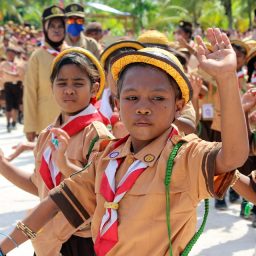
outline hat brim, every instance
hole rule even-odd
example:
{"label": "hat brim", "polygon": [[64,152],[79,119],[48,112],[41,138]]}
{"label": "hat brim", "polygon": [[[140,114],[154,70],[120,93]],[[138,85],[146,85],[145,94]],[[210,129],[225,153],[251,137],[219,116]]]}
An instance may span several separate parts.
{"label": "hat brim", "polygon": [[53,61],[52,66],[52,70],[58,61],[64,56],[70,53],[79,53],[85,55],[96,67],[99,73],[100,81],[99,85],[99,89],[97,93],[96,97],[98,100],[101,96],[104,89],[105,83],[105,75],[104,71],[97,58],[89,51],[80,47],[72,47],[62,51],[61,53],[57,55]]}
{"label": "hat brim", "polygon": [[232,40],[231,41],[231,45],[236,45],[241,47],[245,49],[246,51],[246,55],[248,55],[250,49],[248,45],[242,41],[238,40],[234,40],[236,39]]}
{"label": "hat brim", "polygon": [[65,18],[65,14],[55,14],[48,16],[45,18],[43,18],[44,21],[54,18]]}
{"label": "hat brim", "polygon": [[161,53],[156,55],[151,54],[146,52],[141,52],[137,51],[137,52],[126,53],[119,56],[114,60],[112,64],[111,71],[113,78],[116,82],[118,80],[119,76],[124,69],[131,64],[138,63],[142,63],[157,67],[165,72],[173,78],[176,82],[180,89],[182,94],[182,98],[184,99],[186,104],[191,98],[192,94],[192,89],[190,83],[188,79],[179,66],[175,64],[172,60],[168,60],[167,58],[161,57]]}
{"label": "hat brim", "polygon": [[132,41],[132,40],[130,41],[124,41],[116,42],[107,47],[102,53],[100,57],[100,62],[103,68],[104,66],[105,68],[106,61],[111,54],[116,51],[122,48],[132,48],[136,50],[139,50],[145,47],[144,45],[136,41]]}
{"label": "hat brim", "polygon": [[78,17],[85,18],[85,13],[83,12],[68,12],[67,14],[66,12],[66,17],[72,17],[73,16]]}

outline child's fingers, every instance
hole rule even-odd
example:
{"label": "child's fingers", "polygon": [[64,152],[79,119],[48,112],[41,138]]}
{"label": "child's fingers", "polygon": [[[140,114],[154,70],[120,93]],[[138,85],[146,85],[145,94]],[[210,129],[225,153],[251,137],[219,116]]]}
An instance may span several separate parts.
{"label": "child's fingers", "polygon": [[217,44],[221,44],[222,42],[222,34],[219,28],[214,28],[213,30],[216,41]]}
{"label": "child's fingers", "polygon": [[51,133],[55,134],[53,135],[58,138],[60,136],[64,136],[68,139],[70,139],[70,136],[63,130],[59,128],[52,128]]}
{"label": "child's fingers", "polygon": [[228,37],[226,34],[227,33],[222,33],[222,39],[225,46],[225,48],[230,49],[232,49],[232,46]]}
{"label": "child's fingers", "polygon": [[206,59],[205,50],[202,45],[200,45],[198,46],[197,57],[200,63],[204,62]]}
{"label": "child's fingers", "polygon": [[209,42],[210,42],[213,47],[216,47],[214,46],[218,43],[217,42],[216,38],[214,34],[214,30],[212,28],[208,28],[207,31],[207,38]]}

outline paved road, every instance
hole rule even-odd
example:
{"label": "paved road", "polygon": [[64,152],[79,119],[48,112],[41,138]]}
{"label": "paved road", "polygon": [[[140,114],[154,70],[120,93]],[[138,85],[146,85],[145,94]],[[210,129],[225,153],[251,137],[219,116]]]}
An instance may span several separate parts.
{"label": "paved road", "polygon": [[[241,219],[239,216],[239,205],[237,204],[230,205],[229,210],[224,212],[220,212],[215,210],[212,205],[213,201],[211,201],[210,213],[205,231],[199,241],[193,249],[190,255],[195,256],[256,256],[255,250],[256,248],[256,229],[251,228],[250,221]],[[37,198],[17,188],[0,176],[0,232],[8,233],[15,225],[16,222],[21,219],[27,214],[28,210],[35,206],[38,202]],[[0,146],[8,156],[11,151],[11,147],[24,139],[22,132],[22,126],[19,126],[18,129],[10,134],[6,133],[4,118],[0,118]],[[33,159],[32,152],[26,152],[17,159],[13,161],[13,164],[31,173],[33,169]],[[27,242],[11,253],[7,256],[33,256],[33,251],[30,242]],[[198,223],[201,223],[203,204],[199,208],[199,212]]]}

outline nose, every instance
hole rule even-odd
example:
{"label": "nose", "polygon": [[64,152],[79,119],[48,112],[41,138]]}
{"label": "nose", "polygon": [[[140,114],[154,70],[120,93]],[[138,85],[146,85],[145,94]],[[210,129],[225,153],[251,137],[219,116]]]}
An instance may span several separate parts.
{"label": "nose", "polygon": [[147,108],[140,108],[136,110],[136,114],[143,115],[150,115],[151,114],[151,110]]}
{"label": "nose", "polygon": [[67,87],[64,92],[65,94],[69,95],[73,95],[75,93],[73,89],[69,87]]}

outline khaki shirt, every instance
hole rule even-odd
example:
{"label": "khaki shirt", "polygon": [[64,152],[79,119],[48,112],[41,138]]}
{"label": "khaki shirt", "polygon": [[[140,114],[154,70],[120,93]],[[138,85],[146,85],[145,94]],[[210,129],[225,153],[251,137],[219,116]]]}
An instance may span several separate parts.
{"label": "khaki shirt", "polygon": [[[29,60],[28,63],[27,69],[25,74],[24,89],[23,103],[24,107],[24,132],[34,132],[39,133],[55,120],[60,112],[60,110],[54,98],[52,91],[52,86],[50,80],[51,68],[51,64],[54,58],[55,57],[44,49],[40,47],[34,51]],[[46,47],[51,47],[50,46],[45,43]]]}
{"label": "khaki shirt", "polygon": [[183,108],[180,112],[180,115],[179,116],[183,118],[189,119],[194,125],[196,128],[196,115],[195,110],[191,101],[189,101]]}
{"label": "khaki shirt", "polygon": [[98,43],[93,38],[87,37],[82,33],[80,33],[80,38],[76,43],[72,42],[68,34],[67,35],[65,40],[68,45],[71,46],[81,47],[90,51],[91,52],[99,59],[100,55],[100,49]]}
{"label": "khaki shirt", "polygon": [[[69,223],[61,212],[59,212],[38,234],[37,238],[32,240],[33,246],[37,256],[58,256],[62,245],[65,242],[74,234],[83,237],[91,237],[90,225],[85,228],[81,227],[75,228],[69,224]],[[83,167],[87,164],[88,160],[93,158],[96,152],[100,151],[102,146],[102,141],[113,137],[102,123],[95,121],[80,132],[71,137],[66,154],[70,161],[79,166]],[[43,153],[50,138],[49,129],[42,131],[39,137],[37,145],[34,152],[35,158],[35,170],[31,178],[32,181],[38,189],[39,196],[41,200],[47,196],[49,192],[49,190],[42,179],[39,170],[41,163]],[[89,158],[88,154],[89,148],[95,136],[99,138],[97,142],[94,146]],[[66,177],[70,176],[73,173],[66,173]],[[54,126],[58,127],[57,122]],[[63,174],[63,179],[65,178]]]}
{"label": "khaki shirt", "polygon": [[[125,158],[116,175],[116,184],[122,178],[133,161],[138,159],[144,162],[149,158],[148,167],[139,177],[133,186],[125,195],[119,203],[118,216],[118,243],[109,251],[108,256],[131,255],[147,256],[151,255],[158,256],[169,255],[169,245],[166,220],[166,199],[164,181],[167,161],[175,143],[181,140],[187,142],[180,149],[176,157],[170,185],[170,216],[171,222],[173,255],[180,255],[196,231],[197,217],[197,205],[203,199],[213,196],[219,198],[223,196],[233,179],[233,172],[214,177],[216,156],[221,147],[221,143],[203,141],[193,134],[184,137],[178,135],[168,141],[169,129],[135,155],[130,151],[131,143],[130,138],[116,149],[114,155]],[[105,212],[104,205],[105,200],[100,193],[100,187],[102,175],[109,162],[113,146],[112,142],[104,152],[98,155],[87,170],[82,171],[65,180],[60,186],[51,191],[51,197],[71,223],[76,226],[81,225],[88,217],[92,215],[92,234],[94,241],[97,236],[102,218]]]}

